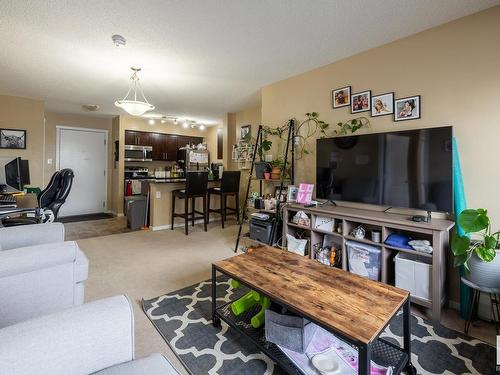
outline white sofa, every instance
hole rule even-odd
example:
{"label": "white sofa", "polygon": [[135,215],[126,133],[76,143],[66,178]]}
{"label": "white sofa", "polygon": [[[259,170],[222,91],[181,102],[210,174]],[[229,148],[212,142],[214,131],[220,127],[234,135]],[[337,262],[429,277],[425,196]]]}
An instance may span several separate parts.
{"label": "white sofa", "polygon": [[134,321],[132,308],[128,299],[122,295],[96,301],[23,322],[0,329],[0,374],[21,375],[43,374],[48,375],[86,375],[90,374],[107,375],[174,375],[178,373],[162,355],[156,354],[140,359],[134,360]]}
{"label": "white sofa", "polygon": [[88,274],[88,260],[74,241],[64,242],[64,226],[60,223],[52,223],[0,228],[0,328],[22,321],[84,303],[84,287]]}

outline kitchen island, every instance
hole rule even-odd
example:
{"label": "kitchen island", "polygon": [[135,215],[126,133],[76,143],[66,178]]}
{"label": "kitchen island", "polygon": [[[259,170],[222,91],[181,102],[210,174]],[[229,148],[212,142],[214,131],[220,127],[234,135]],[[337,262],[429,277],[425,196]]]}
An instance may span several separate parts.
{"label": "kitchen island", "polygon": [[[149,182],[150,200],[150,208],[149,212],[150,218],[150,229],[154,231],[166,229],[170,229],[171,223],[171,215],[172,191],[185,188],[185,179],[178,178],[155,179]],[[210,204],[212,208],[220,208],[220,196],[212,195]],[[176,212],[180,213],[184,213],[184,204],[181,200],[177,200],[176,208]],[[213,180],[208,182],[208,188],[220,186],[220,180]],[[202,198],[196,199],[196,210],[202,211]],[[175,226],[184,226],[184,221],[179,218],[175,221]],[[215,215],[209,219],[212,223],[215,219],[220,224],[220,215]],[[229,207],[234,207],[234,202],[228,201]],[[191,211],[191,202],[190,209]]]}

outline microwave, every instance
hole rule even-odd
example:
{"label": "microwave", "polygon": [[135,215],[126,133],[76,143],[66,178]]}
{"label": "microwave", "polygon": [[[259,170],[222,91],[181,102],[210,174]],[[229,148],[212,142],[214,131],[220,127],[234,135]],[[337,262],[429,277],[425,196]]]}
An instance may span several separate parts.
{"label": "microwave", "polygon": [[125,145],[125,152],[124,161],[152,161],[152,146]]}

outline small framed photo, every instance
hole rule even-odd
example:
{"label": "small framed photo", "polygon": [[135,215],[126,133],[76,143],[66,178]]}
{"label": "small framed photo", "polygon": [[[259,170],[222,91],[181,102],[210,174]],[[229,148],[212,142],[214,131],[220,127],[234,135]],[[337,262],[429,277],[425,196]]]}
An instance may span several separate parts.
{"label": "small framed photo", "polygon": [[394,121],[401,121],[417,119],[421,118],[421,96],[419,95],[409,97],[397,99],[394,102]]}
{"label": "small framed photo", "polygon": [[240,139],[242,140],[246,138],[249,133],[250,135],[251,131],[251,125],[245,125],[241,127],[240,132]]}
{"label": "small framed photo", "polygon": [[390,92],[382,94],[373,96],[371,102],[372,102],[371,109],[371,116],[374,117],[380,116],[389,115],[394,113],[394,92]]}
{"label": "small framed photo", "polygon": [[351,95],[351,113],[357,113],[361,112],[370,111],[371,107],[371,90],[366,90],[368,91],[359,92]]}
{"label": "small framed photo", "polygon": [[287,202],[296,202],[299,189],[299,187],[295,185],[291,185],[288,187]]}
{"label": "small framed photo", "polygon": [[332,90],[332,105],[333,109],[342,107],[349,106],[351,102],[351,86],[347,86],[345,87]]}
{"label": "small framed photo", "polygon": [[26,130],[10,129],[0,129],[0,148],[5,149],[26,149]]}

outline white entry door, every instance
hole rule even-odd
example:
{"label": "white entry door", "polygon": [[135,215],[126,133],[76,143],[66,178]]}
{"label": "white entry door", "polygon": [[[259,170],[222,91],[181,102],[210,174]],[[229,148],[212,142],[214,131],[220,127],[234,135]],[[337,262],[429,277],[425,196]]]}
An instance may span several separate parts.
{"label": "white entry door", "polygon": [[59,216],[66,216],[87,214],[104,212],[106,207],[107,173],[107,132],[90,130],[77,128],[71,128],[57,127],[58,136],[57,153],[58,169],[71,168],[74,172],[74,177],[72,189],[66,201],[61,207]]}

